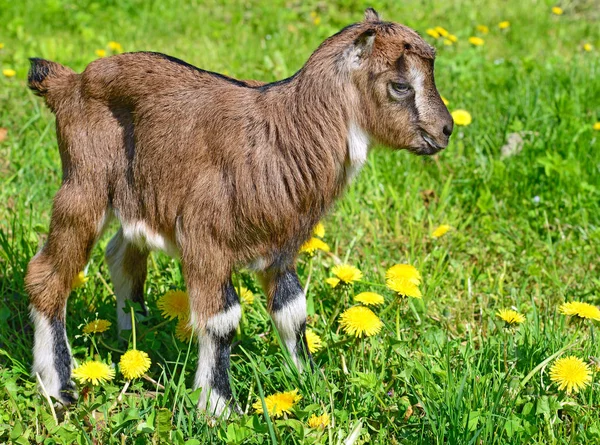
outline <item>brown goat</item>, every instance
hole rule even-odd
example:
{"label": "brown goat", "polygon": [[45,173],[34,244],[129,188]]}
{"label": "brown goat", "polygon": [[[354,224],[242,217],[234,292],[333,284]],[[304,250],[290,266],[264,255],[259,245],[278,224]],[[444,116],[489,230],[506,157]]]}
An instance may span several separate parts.
{"label": "brown goat", "polygon": [[306,299],[295,271],[296,256],[300,246],[366,160],[370,140],[419,154],[433,154],[446,146],[454,124],[434,85],[434,50],[412,30],[400,24],[381,21],[375,10],[367,9],[364,22],[351,25],[324,41],[294,77],[268,84],[238,80],[203,70],[163,54],[144,52],[123,54],[94,61],[80,74],[53,62],[33,58],[28,86],[43,97],[56,116],[57,137],[63,168],[63,183],[54,200],[48,241],[29,264],[26,278],[35,330],[33,371],[39,373],[48,393],[65,404],[77,398],[71,378],[72,360],[64,322],[72,278],[85,266],[95,243],[114,214],[122,226],[108,245],[106,256],[116,294],[119,329],[131,329],[129,318],[123,311],[127,299],[142,303],[148,251],[158,249],[180,258],[190,298],[191,322],[199,339],[199,357],[195,385],[202,388],[199,406],[217,414],[227,410],[232,398],[228,375],[230,344],[240,318],[239,300],[230,278],[235,267],[248,265],[259,273],[269,300],[268,306],[281,337],[300,370],[308,356],[305,338]]}

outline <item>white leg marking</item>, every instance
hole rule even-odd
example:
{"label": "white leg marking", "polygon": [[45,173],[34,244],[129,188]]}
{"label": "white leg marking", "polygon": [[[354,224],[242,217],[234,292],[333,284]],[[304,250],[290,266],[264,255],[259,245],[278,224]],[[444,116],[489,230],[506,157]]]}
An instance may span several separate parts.
{"label": "white leg marking", "polygon": [[117,323],[119,331],[132,329],[131,318],[130,314],[125,312],[125,303],[131,296],[133,285],[131,278],[124,274],[123,265],[124,257],[127,246],[127,242],[119,232],[110,241],[107,247],[106,253],[106,257],[116,299]]}
{"label": "white leg marking", "polygon": [[352,121],[350,121],[348,129],[347,141],[348,147],[348,159],[346,165],[346,182],[348,184],[355,178],[362,168],[367,159],[369,140],[368,134]]}
{"label": "white leg marking", "polygon": [[[199,339],[199,350],[198,365],[194,383],[194,389],[202,388],[198,403],[198,408],[218,416],[222,414],[227,407],[227,401],[212,388],[212,378],[216,365],[217,345],[211,335],[204,333],[200,333],[198,337]],[[228,415],[227,411],[224,415]]]}
{"label": "white leg marking", "polygon": [[272,317],[279,333],[281,339],[284,343],[299,371],[302,372],[303,368],[301,361],[296,350],[297,344],[297,334],[299,329],[306,319],[306,299],[304,293],[299,293],[296,298],[281,309],[272,313]]}
{"label": "white leg marking", "polygon": [[224,337],[237,328],[238,325],[241,318],[241,307],[239,304],[235,304],[228,309],[210,318],[206,324],[206,328],[214,335]]}
{"label": "white leg marking", "polygon": [[50,323],[47,317],[40,313],[35,308],[31,307],[30,310],[31,318],[34,324],[34,334],[33,363],[32,370],[34,374],[38,373],[49,395],[61,401],[60,393],[61,385],[59,376],[55,366],[54,347],[54,337]]}
{"label": "white leg marking", "polygon": [[237,304],[228,309],[210,318],[206,324],[206,329],[202,330],[198,333],[199,345],[199,350],[198,365],[194,383],[195,388],[203,388],[197,405],[201,409],[205,409],[210,413],[219,416],[223,414],[227,417],[230,412],[230,408],[226,405],[231,401],[218,392],[212,387],[213,377],[215,372],[226,372],[226,369],[217,369],[217,364],[218,354],[220,354],[219,347],[216,337],[226,337],[237,328],[241,317],[241,306]]}

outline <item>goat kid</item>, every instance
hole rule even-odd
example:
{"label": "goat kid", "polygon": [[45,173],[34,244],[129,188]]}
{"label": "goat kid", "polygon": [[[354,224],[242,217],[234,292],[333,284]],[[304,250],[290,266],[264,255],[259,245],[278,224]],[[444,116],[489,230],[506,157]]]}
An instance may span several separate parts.
{"label": "goat kid", "polygon": [[202,389],[199,406],[219,415],[233,406],[229,377],[230,343],[240,319],[240,302],[230,279],[234,268],[249,265],[258,272],[268,296],[268,308],[281,337],[300,370],[308,354],[305,336],[306,305],[303,290],[295,271],[296,254],[317,223],[364,164],[371,140],[419,154],[433,154],[446,147],[454,124],[434,84],[434,50],[412,30],[399,24],[382,21],[373,9],[366,10],[364,21],[351,25],[324,41],[297,73],[288,79],[268,84],[238,80],[203,70],[163,54],[146,52],[128,53],[94,61],[80,74],[54,62],[32,58],[28,86],[43,98],[56,116],[57,139],[62,162],[63,182],[54,199],[48,241],[29,263],[25,282],[30,298],[31,317],[35,326],[33,371],[39,373],[48,394],[67,405],[78,397],[71,378],[72,358],[65,328],[66,305],[73,277],[86,265],[93,247],[114,214],[122,226],[107,247],[106,258],[115,291],[119,330],[132,328],[124,309],[128,300],[143,303],[147,258],[150,250],[161,250],[181,260],[190,300],[191,322],[200,342],[195,386]]}

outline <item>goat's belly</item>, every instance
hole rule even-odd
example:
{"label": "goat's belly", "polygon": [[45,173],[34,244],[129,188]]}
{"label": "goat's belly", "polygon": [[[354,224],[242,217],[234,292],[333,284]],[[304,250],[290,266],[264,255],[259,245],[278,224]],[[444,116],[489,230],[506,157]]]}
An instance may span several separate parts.
{"label": "goat's belly", "polygon": [[124,238],[128,241],[141,249],[145,249],[153,251],[161,251],[172,257],[176,258],[180,256],[179,250],[176,244],[171,241],[164,235],[153,230],[143,221],[121,221]]}

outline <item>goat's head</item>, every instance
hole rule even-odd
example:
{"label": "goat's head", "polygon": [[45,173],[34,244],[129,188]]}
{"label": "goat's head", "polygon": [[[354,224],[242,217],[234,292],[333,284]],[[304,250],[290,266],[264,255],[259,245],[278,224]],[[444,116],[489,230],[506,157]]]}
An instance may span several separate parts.
{"label": "goat's head", "polygon": [[407,149],[418,154],[433,154],[446,147],[453,128],[453,121],[436,88],[434,78],[434,49],[427,43],[412,29],[396,23],[382,22],[376,12],[369,8],[366,12],[364,21],[356,26],[352,41],[344,53],[345,62],[350,71],[352,81],[358,94],[358,103],[357,117],[364,130],[381,143],[397,149]]}

